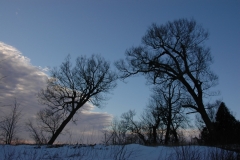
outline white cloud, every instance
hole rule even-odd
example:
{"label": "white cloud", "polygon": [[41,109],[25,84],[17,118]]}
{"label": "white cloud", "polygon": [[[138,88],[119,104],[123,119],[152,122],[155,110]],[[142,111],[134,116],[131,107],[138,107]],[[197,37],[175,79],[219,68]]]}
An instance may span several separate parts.
{"label": "white cloud", "polygon": [[[6,107],[2,106],[13,104],[15,97],[22,108],[22,115],[23,113],[22,123],[30,118],[34,118],[34,116],[41,108],[45,107],[38,103],[38,100],[36,96],[40,89],[44,88],[47,77],[46,71],[49,69],[34,66],[30,63],[30,59],[24,56],[15,48],[0,41],[0,78],[5,77],[0,80],[0,111],[1,109],[0,115],[6,111]],[[76,125],[71,123],[67,125],[68,131],[72,135],[71,139],[79,140],[79,133],[84,134],[88,137],[87,133],[96,133],[92,130],[100,130],[105,127],[111,122],[112,116],[107,113],[91,112],[95,108],[91,104],[86,104],[83,108],[87,108],[74,117],[78,120]],[[21,138],[28,140],[27,136],[22,136],[26,134],[23,129]],[[63,138],[64,142],[66,140]]]}

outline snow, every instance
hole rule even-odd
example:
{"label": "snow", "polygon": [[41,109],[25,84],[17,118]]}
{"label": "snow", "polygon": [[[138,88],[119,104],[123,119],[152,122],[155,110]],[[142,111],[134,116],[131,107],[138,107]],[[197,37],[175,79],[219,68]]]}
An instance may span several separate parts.
{"label": "snow", "polygon": [[213,147],[201,146],[180,146],[176,147],[172,146],[144,146],[137,144],[130,144],[128,145],[111,145],[107,146],[103,145],[64,145],[54,146],[40,145],[42,146],[34,145],[0,145],[0,159],[3,160],[8,159],[15,160],[43,160],[41,159],[58,160],[113,160],[117,159],[118,160],[135,160],[133,159],[142,160],[174,159],[185,159],[183,160],[192,159],[209,159],[217,158],[225,156],[235,156],[236,159],[237,154],[233,152],[228,151]]}

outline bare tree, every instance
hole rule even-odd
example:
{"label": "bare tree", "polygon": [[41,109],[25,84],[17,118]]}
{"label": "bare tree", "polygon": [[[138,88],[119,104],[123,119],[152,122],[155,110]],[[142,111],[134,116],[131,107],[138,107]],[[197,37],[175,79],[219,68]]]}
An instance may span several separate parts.
{"label": "bare tree", "polygon": [[145,144],[148,144],[147,137],[146,139],[145,132],[144,133],[145,129],[146,126],[140,122],[133,119],[136,114],[137,113],[133,110],[129,110],[129,111],[122,114],[121,116],[123,127],[124,128],[132,134],[136,134],[141,141]]}
{"label": "bare tree", "polygon": [[37,114],[39,124],[42,131],[47,133],[51,135],[51,137],[55,134],[58,128],[59,128],[62,121],[63,118],[64,120],[64,117],[61,117],[63,116],[57,113],[53,113],[52,110],[51,110],[47,108],[47,109],[40,110]]}
{"label": "bare tree", "polygon": [[142,74],[146,76],[149,81],[155,84],[160,84],[171,81],[178,81],[182,88],[185,92],[185,96],[189,98],[187,103],[182,106],[188,108],[195,112],[199,112],[209,131],[209,132],[213,132],[213,126],[204,106],[204,98],[210,95],[216,94],[210,92],[210,88],[217,84],[218,77],[210,70],[210,66],[212,63],[212,59],[209,48],[205,47],[204,43],[208,38],[208,33],[202,26],[197,24],[195,20],[180,19],[159,26],[154,24],[147,30],[146,34],[142,39],[142,44],[138,47],[133,47],[126,51],[126,59],[116,62],[116,66],[121,72],[121,78],[125,79],[130,76],[137,74]]}
{"label": "bare tree", "polygon": [[[149,104],[146,109],[142,116],[142,123],[147,123],[147,124],[152,130],[153,143],[157,143],[157,130],[163,130],[159,133],[164,133],[165,137],[164,142],[166,144],[168,144],[171,134],[173,137],[173,139],[176,144],[179,140],[179,139],[177,131],[178,129],[183,128],[188,124],[188,119],[185,113],[184,114],[184,110],[181,106],[181,104],[184,100],[181,96],[182,94],[178,84],[176,83],[170,83],[168,84],[162,85],[160,86],[156,86],[153,90],[153,94],[149,103]],[[162,134],[161,137],[163,136]]]}
{"label": "bare tree", "polygon": [[18,104],[16,98],[12,107],[11,105],[11,109],[9,113],[6,113],[6,115],[3,115],[0,120],[0,136],[4,143],[6,144],[10,144],[15,140],[17,140],[17,133],[19,132],[21,115],[21,110],[19,108],[20,105]]}
{"label": "bare tree", "polygon": [[177,133],[177,129],[184,126],[187,122],[187,118],[185,114],[183,113],[183,109],[181,106],[182,101],[183,103],[183,98],[180,96],[182,95],[181,90],[179,87],[178,83],[171,82],[165,86],[163,85],[160,89],[159,87],[155,90],[156,96],[163,99],[163,105],[162,110],[163,114],[162,115],[162,119],[165,125],[166,125],[165,144],[168,144],[170,138],[170,134],[172,134],[174,137],[175,142],[178,142],[179,140]]}
{"label": "bare tree", "polygon": [[77,58],[75,66],[73,68],[70,60],[70,56],[67,57],[65,61],[61,64],[60,68],[56,68],[51,71],[51,78],[49,78],[47,83],[47,87],[41,91],[38,95],[41,103],[47,105],[53,114],[57,113],[63,117],[62,121],[60,125],[56,130],[51,138],[48,142],[48,144],[53,144],[56,139],[65,127],[71,120],[77,112],[81,107],[88,102],[90,102],[99,108],[106,99],[105,93],[107,93],[116,86],[117,75],[110,70],[110,64],[103,59],[103,58],[99,56],[94,55],[89,58],[82,56]]}
{"label": "bare tree", "polygon": [[26,122],[26,126],[27,130],[30,134],[30,136],[35,142],[35,144],[47,144],[48,140],[48,135],[46,135],[42,129],[38,126],[35,126],[33,122],[31,121],[33,120],[28,120],[30,121]]}
{"label": "bare tree", "polygon": [[106,128],[108,129],[104,131],[104,143],[107,144],[125,144],[126,142],[127,134],[126,136],[127,132],[127,129],[123,126],[125,126],[123,121],[121,121],[116,117],[114,117],[111,124],[109,128]]}
{"label": "bare tree", "polygon": [[61,115],[57,113],[53,113],[51,109],[46,108],[41,110],[37,113],[36,120],[37,121],[35,125],[34,125],[33,121],[30,120],[26,123],[27,131],[29,131],[31,137],[35,142],[37,144],[46,144],[50,139],[56,132],[62,122],[63,119],[62,115]]}
{"label": "bare tree", "polygon": [[[149,100],[149,104],[142,114],[141,117],[141,122],[145,127],[147,129],[148,139],[149,143],[152,143],[157,144],[158,131],[162,131],[160,137],[164,136],[163,135],[164,125],[163,121],[162,116],[164,112],[163,111],[163,103],[156,97],[158,96],[152,96],[150,102]],[[159,144],[160,143],[162,143],[162,139],[161,137]]]}

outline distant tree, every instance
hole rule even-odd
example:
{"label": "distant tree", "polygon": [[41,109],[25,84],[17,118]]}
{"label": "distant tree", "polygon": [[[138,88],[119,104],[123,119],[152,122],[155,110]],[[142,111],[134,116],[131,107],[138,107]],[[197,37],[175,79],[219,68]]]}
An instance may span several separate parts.
{"label": "distant tree", "polygon": [[5,144],[11,144],[12,142],[17,140],[17,135],[19,132],[20,126],[21,112],[20,107],[19,109],[20,104],[18,104],[16,98],[12,107],[11,105],[11,109],[9,113],[5,113],[0,119],[0,136],[2,140]]}
{"label": "distant tree", "polygon": [[110,64],[103,59],[103,58],[99,56],[94,55],[89,58],[82,56],[77,58],[75,66],[73,68],[70,60],[70,56],[67,57],[65,61],[61,64],[60,68],[56,68],[51,71],[51,78],[48,79],[47,83],[47,87],[41,91],[38,95],[41,103],[47,105],[49,109],[53,114],[58,113],[63,118],[61,123],[52,136],[48,142],[48,144],[53,144],[56,139],[63,130],[68,123],[72,120],[74,116],[80,108],[82,108],[85,103],[90,102],[99,108],[106,99],[105,93],[107,93],[116,86],[117,75],[112,71],[110,69]]}
{"label": "distant tree", "polygon": [[171,81],[178,81],[184,91],[185,96],[189,98],[187,102],[182,106],[192,110],[195,112],[199,112],[210,133],[214,132],[214,128],[204,106],[204,98],[210,95],[214,95],[216,93],[210,93],[209,89],[217,84],[218,77],[210,70],[210,66],[212,63],[212,59],[209,48],[205,47],[204,43],[208,38],[208,33],[202,26],[197,24],[195,20],[180,19],[172,22],[169,22],[164,25],[159,25],[153,24],[147,31],[145,35],[142,39],[142,44],[138,47],[133,47],[126,51],[126,59],[116,62],[116,66],[121,73],[120,77],[124,79],[133,75],[142,74],[152,83],[156,85]]}

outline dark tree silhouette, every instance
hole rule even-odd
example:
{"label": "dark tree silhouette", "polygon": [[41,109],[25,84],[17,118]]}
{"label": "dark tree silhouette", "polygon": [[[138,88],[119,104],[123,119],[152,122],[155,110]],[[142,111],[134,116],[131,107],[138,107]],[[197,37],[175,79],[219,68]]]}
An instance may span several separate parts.
{"label": "dark tree silhouette", "polygon": [[130,133],[136,134],[141,141],[146,145],[148,144],[148,142],[145,135],[144,130],[145,130],[144,127],[145,127],[141,122],[137,121],[136,121],[133,119],[136,114],[137,113],[133,110],[129,110],[129,111],[122,114],[121,116],[123,127],[126,131],[130,131]]}
{"label": "dark tree silhouette", "polygon": [[216,114],[216,123],[222,124],[222,126],[226,127],[229,125],[227,124],[231,124],[233,125],[236,121],[235,117],[231,114],[229,110],[226,106],[224,102],[223,101],[220,105]]}
{"label": "dark tree silhouette", "polygon": [[225,103],[222,102],[220,105],[218,110],[216,114],[216,120],[215,124],[216,130],[217,142],[223,144],[228,144],[239,143],[239,138],[238,138],[240,134],[239,129],[240,126],[238,121],[235,118],[230,112],[228,108],[226,107]]}
{"label": "dark tree silhouette", "polygon": [[124,79],[133,75],[142,74],[151,82],[156,85],[171,81],[178,81],[182,88],[185,92],[185,96],[188,97],[188,101],[182,106],[192,110],[195,112],[199,112],[208,129],[212,134],[213,130],[213,126],[204,106],[204,97],[205,97],[215,93],[210,93],[209,89],[213,86],[217,84],[218,77],[210,70],[210,66],[212,63],[212,58],[210,53],[210,49],[205,47],[204,43],[208,38],[208,32],[204,30],[202,26],[197,24],[195,20],[180,19],[159,26],[154,24],[148,29],[145,35],[142,39],[142,44],[138,47],[132,47],[126,51],[126,60],[121,60],[115,63],[116,66],[120,72],[120,77]]}
{"label": "dark tree silhouette", "polygon": [[203,128],[201,132],[201,137],[207,145],[208,144],[228,145],[230,144],[240,144],[240,137],[239,139],[240,131],[240,122],[237,120],[235,118],[230,112],[228,108],[226,107],[225,103],[221,102],[215,115],[215,119],[213,123],[213,124],[215,131],[214,139],[211,137],[209,132],[206,127]]}
{"label": "dark tree silhouette", "polygon": [[178,136],[177,131],[180,128],[184,128],[188,121],[187,117],[183,110],[185,110],[181,107],[181,103],[184,99],[181,96],[181,90],[178,85],[177,83],[170,83],[168,84],[162,85],[157,87],[153,89],[154,93],[147,109],[145,112],[144,116],[142,116],[143,121],[145,121],[149,124],[152,129],[153,137],[153,142],[156,143],[156,131],[159,127],[165,130],[165,136],[164,143],[167,145],[170,139],[170,135],[174,136],[173,137],[174,142],[177,143],[179,140]]}
{"label": "dark tree silhouette", "polygon": [[47,144],[49,136],[45,134],[45,133],[39,126],[35,126],[32,120],[29,119],[27,123],[26,121],[26,129],[29,133],[29,135],[35,142],[35,144]]}
{"label": "dark tree silhouette", "polygon": [[[212,123],[215,123],[216,119],[215,121],[216,113],[222,101],[220,100],[216,100],[216,101],[209,103],[208,103],[205,105],[207,110],[207,113]],[[200,114],[196,114],[195,117],[195,125],[198,129],[201,132],[206,126],[203,120],[202,119]],[[206,131],[204,132],[208,132],[207,129],[205,129]]]}
{"label": "dark tree silhouette", "polygon": [[75,66],[73,68],[70,60],[70,56],[67,57],[65,61],[61,64],[60,68],[56,68],[51,71],[51,78],[48,79],[47,83],[47,87],[41,91],[38,95],[41,103],[47,105],[54,115],[54,113],[58,113],[63,118],[61,123],[57,129],[55,130],[53,135],[48,142],[48,144],[53,144],[56,139],[68,123],[72,120],[74,116],[81,107],[88,102],[89,102],[98,107],[102,106],[102,102],[108,98],[104,95],[116,86],[117,75],[110,70],[110,64],[103,59],[103,58],[99,56],[94,55],[89,58],[82,56],[77,58]]}
{"label": "dark tree silhouette", "polygon": [[44,108],[37,113],[36,118],[37,123],[35,126],[32,120],[30,120],[26,123],[27,131],[29,131],[30,135],[30,137],[34,140],[36,144],[46,144],[50,139],[56,132],[62,122],[66,117],[62,117],[62,114],[57,113],[53,113],[53,111],[47,108]]}
{"label": "dark tree silhouette", "polygon": [[[159,97],[153,95],[150,100],[148,105],[144,111],[141,116],[141,123],[145,125],[148,130],[148,141],[151,143],[156,144],[158,143],[157,139],[158,135],[158,130],[164,131],[164,126],[162,116],[164,112],[163,105],[163,104],[159,98]],[[162,138],[160,139],[160,143],[162,143]],[[162,137],[162,133],[160,137]]]}

